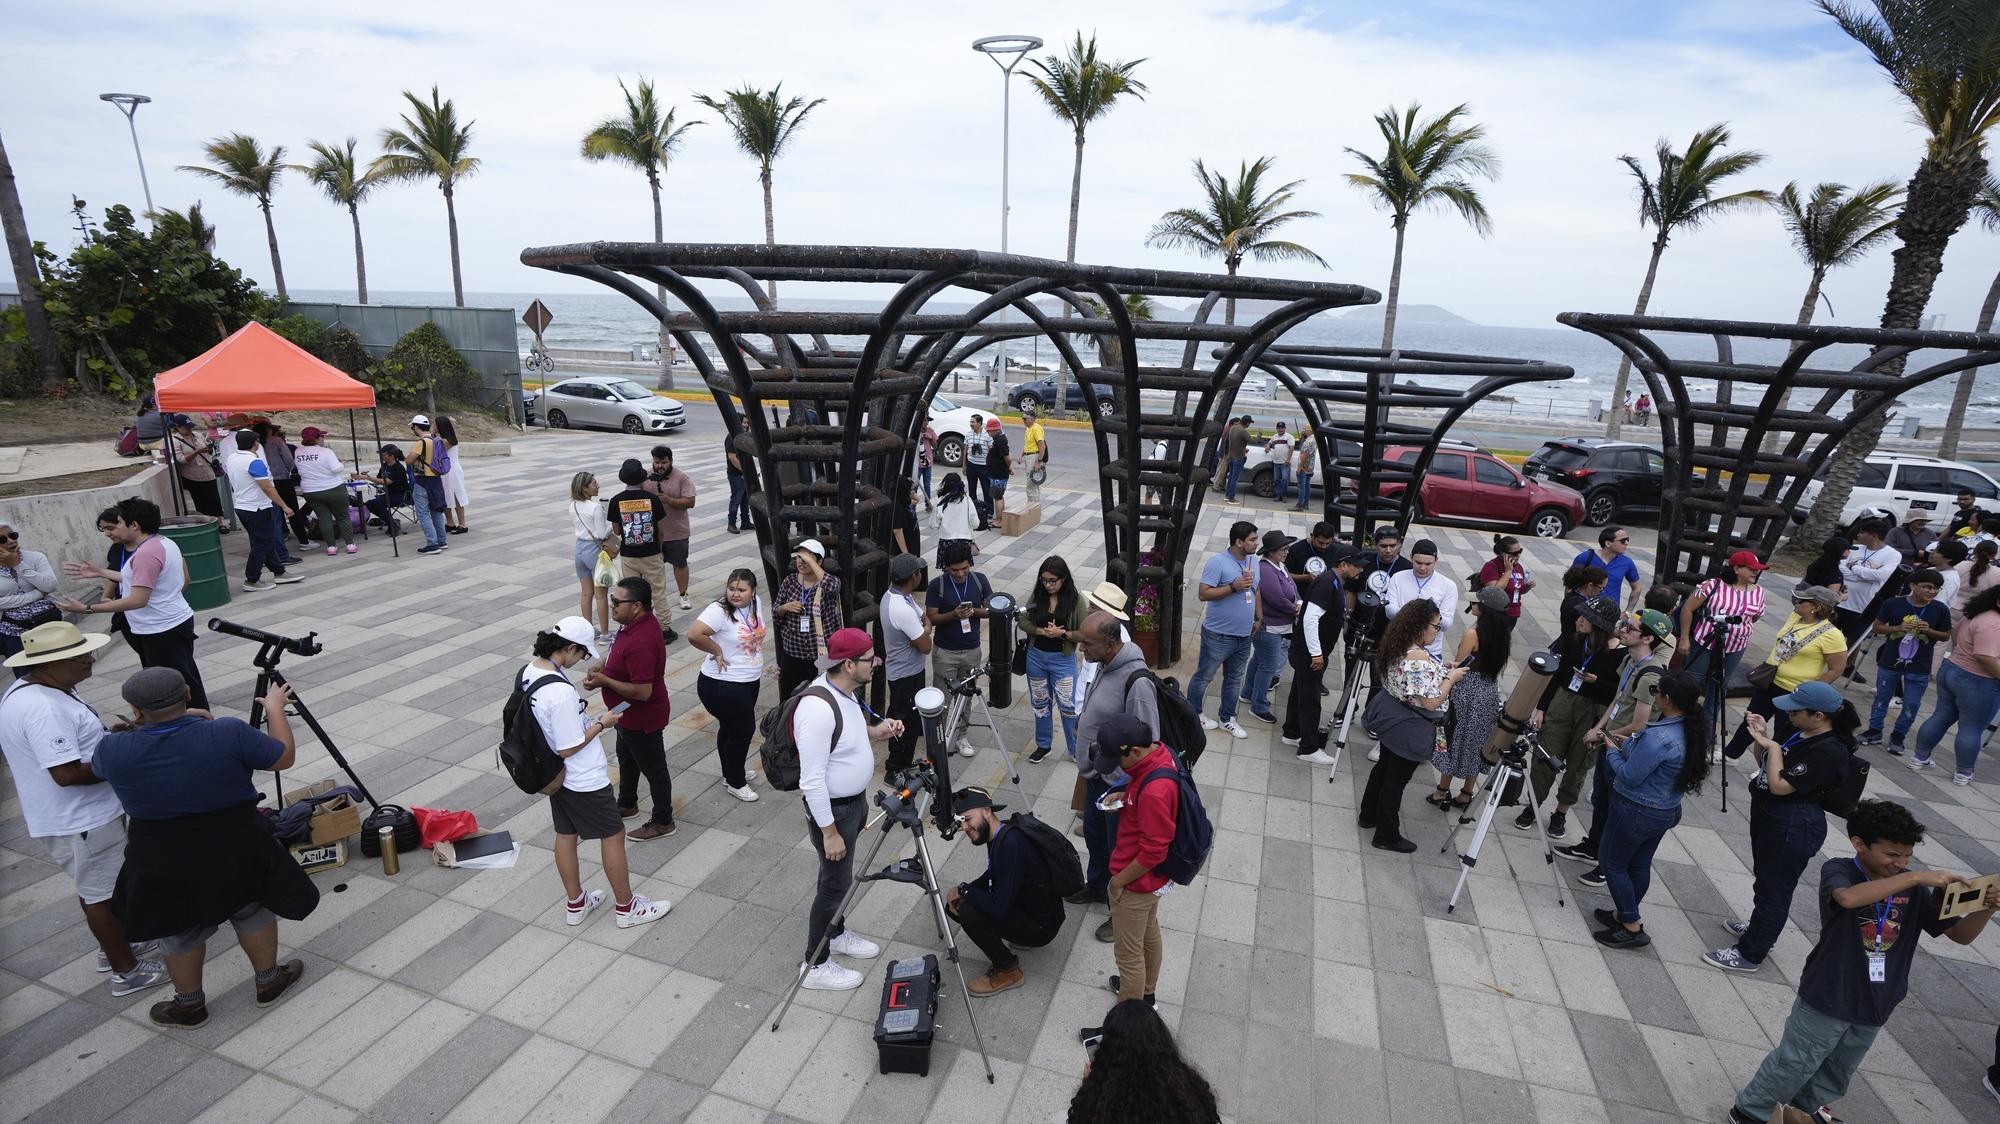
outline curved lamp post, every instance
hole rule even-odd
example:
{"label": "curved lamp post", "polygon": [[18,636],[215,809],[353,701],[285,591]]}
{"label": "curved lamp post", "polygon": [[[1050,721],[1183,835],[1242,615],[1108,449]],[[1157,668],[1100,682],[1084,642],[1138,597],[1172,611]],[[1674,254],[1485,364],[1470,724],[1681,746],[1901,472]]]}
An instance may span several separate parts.
{"label": "curved lamp post", "polygon": [[146,95],[127,93],[103,93],[99,99],[117,106],[127,116],[148,211],[152,212],[154,207],[136,132],[136,113],[140,105],[149,104],[152,99]]}
{"label": "curved lamp post", "polygon": [[[1003,78],[1003,109],[1001,195],[1000,252],[1008,253],[1010,112],[1011,74],[1027,53],[1043,46],[1044,41],[1039,37],[1024,35],[1000,35],[977,38],[972,44],[973,49],[987,55],[1001,70]],[[994,365],[995,377],[994,406],[996,410],[1006,397],[1006,349],[1004,338],[997,344]],[[1009,314],[1003,309],[1001,318],[1004,325]]]}

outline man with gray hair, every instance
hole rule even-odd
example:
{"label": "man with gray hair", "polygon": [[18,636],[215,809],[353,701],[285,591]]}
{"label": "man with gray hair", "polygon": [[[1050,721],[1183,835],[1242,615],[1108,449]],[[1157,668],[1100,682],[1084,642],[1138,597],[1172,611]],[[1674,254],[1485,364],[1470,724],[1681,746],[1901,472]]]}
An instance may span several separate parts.
{"label": "man with gray hair", "polygon": [[253,772],[290,768],[296,749],[285,714],[292,691],[275,684],[262,699],[269,735],[240,720],[189,713],[186,679],[174,668],[143,668],[124,683],[120,694],[133,707],[132,730],[105,735],[90,763],[93,773],[107,782],[130,817],[127,846],[111,903],[130,940],[158,940],[176,995],[151,1007],[150,1020],[156,1027],[192,1029],[208,1020],[202,983],[207,940],[227,920],[252,964],[259,1007],[277,1002],[305,973],[302,960],[278,961],[277,917],[301,920],[317,907],[318,890],[261,819]]}
{"label": "man with gray hair", "polygon": [[[1077,737],[1070,750],[1084,784],[1083,827],[1088,853],[1085,888],[1069,898],[1073,904],[1108,903],[1107,889],[1111,878],[1109,862],[1117,831],[1117,814],[1100,809],[1097,804],[1110,787],[1109,778],[1097,772],[1091,755],[1101,726],[1113,716],[1125,713],[1144,721],[1157,739],[1159,730],[1157,686],[1136,643],[1123,641],[1120,620],[1101,609],[1084,618],[1080,648],[1084,658],[1099,667],[1079,714]],[[1097,931],[1098,940],[1109,942],[1112,938],[1108,920]]]}

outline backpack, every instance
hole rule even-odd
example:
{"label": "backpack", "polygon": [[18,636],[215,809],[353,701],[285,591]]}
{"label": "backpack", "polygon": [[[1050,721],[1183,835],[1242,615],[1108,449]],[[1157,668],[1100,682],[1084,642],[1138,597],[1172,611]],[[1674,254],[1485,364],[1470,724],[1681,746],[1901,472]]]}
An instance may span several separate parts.
{"label": "backpack", "polygon": [[1143,679],[1152,682],[1156,690],[1159,737],[1175,754],[1183,769],[1191,770],[1205,751],[1208,734],[1201,725],[1199,712],[1187,698],[1174,677],[1162,678],[1149,669],[1142,668],[1127,681],[1126,694],[1128,699],[1133,683]]}
{"label": "backpack", "polygon": [[758,731],[761,737],[760,756],[766,778],[774,789],[788,792],[797,791],[800,786],[800,763],[794,728],[794,714],[800,700],[810,694],[827,702],[834,712],[833,744],[837,745],[842,735],[843,723],[840,707],[831,694],[808,683],[798,688],[758,720]]}
{"label": "backpack", "polygon": [[1856,747],[1849,745],[1847,758],[1841,780],[1825,791],[1822,802],[1827,812],[1844,818],[1851,813],[1862,796],[1871,772],[1870,763],[1860,755]]}
{"label": "backpack", "polygon": [[563,676],[550,672],[523,687],[517,674],[514,689],[502,709],[502,737],[496,752],[500,764],[523,793],[538,795],[551,794],[561,787],[566,772],[564,761],[548,743],[546,736],[530,709],[533,694],[551,683],[566,681]]}
{"label": "backpack", "polygon": [[1085,873],[1074,848],[1062,832],[1029,813],[1023,812],[1012,816],[1006,821],[1010,827],[1018,828],[1041,855],[1051,875],[1048,887],[1055,895],[1066,897],[1082,890],[1086,884]]}
{"label": "backpack", "polygon": [[1162,775],[1170,776],[1178,786],[1179,797],[1174,837],[1164,858],[1154,869],[1176,883],[1188,886],[1204,866],[1211,852],[1214,837],[1212,825],[1192,778],[1183,769],[1162,767],[1139,778],[1132,784],[1133,800],[1148,782]]}

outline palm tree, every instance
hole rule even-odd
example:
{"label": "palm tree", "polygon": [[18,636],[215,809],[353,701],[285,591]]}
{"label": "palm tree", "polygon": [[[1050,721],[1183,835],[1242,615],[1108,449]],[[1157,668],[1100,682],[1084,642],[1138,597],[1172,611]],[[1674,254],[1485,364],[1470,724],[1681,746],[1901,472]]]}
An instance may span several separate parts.
{"label": "palm tree", "polygon": [[[1898,243],[1880,327],[1887,329],[1919,328],[1951,237],[1965,224],[1989,175],[1985,138],[2000,122],[2000,7],[1989,0],[1877,0],[1872,14],[1833,0],[1818,0],[1818,6],[1868,51],[1912,109],[1927,136],[1924,154],[1909,182],[1896,231]],[[1799,547],[1816,550],[1828,535],[1848,500],[1866,457],[1873,452],[1889,414],[1882,409],[1849,433],[1829,462],[1825,483],[1806,521],[1792,541]],[[1895,375],[1903,370],[1901,357],[1884,362],[1880,370]]]}
{"label": "palm tree", "polygon": [[1845,184],[1821,183],[1803,200],[1797,182],[1788,183],[1772,201],[1795,247],[1811,269],[1810,282],[1796,323],[1803,326],[1812,323],[1825,275],[1833,268],[1854,263],[1893,233],[1902,191],[1894,183],[1883,181],[1866,185],[1850,193]]}
{"label": "palm tree", "polygon": [[[1757,204],[1769,204],[1772,198],[1768,191],[1748,190],[1725,195],[1716,194],[1720,182],[1762,164],[1765,155],[1754,151],[1724,152],[1731,138],[1727,123],[1719,123],[1694,134],[1685,152],[1676,153],[1664,137],[1656,143],[1654,169],[1650,169],[1630,154],[1619,157],[1638,182],[1640,226],[1656,229],[1648,265],[1633,315],[1646,313],[1664,251],[1675,231],[1695,229],[1728,212]],[[1631,363],[1628,357],[1621,359],[1614,383],[1608,433],[1613,440],[1621,436],[1624,403]]]}
{"label": "palm tree", "polygon": [[205,220],[201,202],[191,203],[184,212],[166,208],[152,213],[154,237],[176,238],[212,255],[217,236],[216,228]]}
{"label": "palm tree", "polygon": [[[1093,345],[1098,354],[1100,366],[1113,369],[1122,367],[1122,343],[1117,335],[1103,333],[1078,333],[1078,338],[1083,338]],[[1124,295],[1122,300],[1127,316],[1136,323],[1153,321],[1156,317],[1156,308],[1150,297],[1144,293],[1132,292]],[[1082,303],[1092,316],[1101,320],[1108,320],[1106,306],[1095,297],[1083,297]],[[1062,387],[1058,385],[1056,403],[1066,403]]]}
{"label": "palm tree", "polygon": [[[1940,456],[1949,459],[1957,457],[1966,412],[1979,368],[1959,373],[1940,446]],[[1989,178],[1973,204],[1973,213],[1987,232],[2000,232],[2000,179]],[[1975,330],[1982,333],[1990,331],[2000,306],[2000,272],[1996,274],[1984,302]]]}
{"label": "palm tree", "polygon": [[[677,127],[672,107],[661,113],[652,81],[640,77],[636,93],[619,82],[625,101],[625,114],[604,119],[583,137],[580,154],[588,161],[615,160],[645,172],[652,199],[654,242],[665,241],[660,178],[680,147],[687,131],[702,122],[690,122]],[[662,323],[659,336],[660,388],[674,389],[668,331]],[[664,302],[664,287],[656,287],[656,295]]]}
{"label": "palm tree", "polygon": [[455,305],[462,307],[464,302],[458,231],[455,212],[455,188],[458,181],[475,173],[480,167],[479,159],[469,155],[473,122],[459,123],[452,100],[440,100],[438,88],[434,84],[428,104],[408,90],[403,93],[413,112],[401,115],[402,127],[385,129],[380,137],[385,153],[374,161],[370,169],[386,180],[420,180],[435,177],[446,204]]}
{"label": "palm tree", "polygon": [[28,341],[44,384],[53,386],[61,382],[63,377],[61,357],[55,333],[39,289],[40,275],[29,230],[4,142],[0,142],[0,228],[4,228],[4,235],[28,334]]}
{"label": "palm tree", "polygon": [[[775,245],[775,233],[772,197],[772,165],[793,139],[812,111],[825,102],[824,97],[808,102],[800,96],[781,101],[782,82],[768,91],[761,91],[747,85],[741,89],[726,91],[720,99],[696,93],[695,99],[716,113],[729,128],[738,147],[758,162],[760,183],[762,187],[766,245]],[[768,282],[768,293],[773,300],[776,295],[776,282]]]}
{"label": "palm tree", "polygon": [[[1264,156],[1253,164],[1241,164],[1234,183],[1222,172],[1210,173],[1199,158],[1194,163],[1194,172],[1206,196],[1199,208],[1178,208],[1165,213],[1145,237],[1148,246],[1191,250],[1205,257],[1222,257],[1228,274],[1233,277],[1246,257],[1261,261],[1302,260],[1328,267],[1324,259],[1299,243],[1270,238],[1277,229],[1293,221],[1318,217],[1318,212],[1284,209],[1304,182],[1298,179],[1263,192],[1262,179],[1272,166],[1272,159]],[[1235,298],[1226,301],[1226,324],[1234,324]]]}
{"label": "palm tree", "polygon": [[1368,194],[1376,207],[1391,214],[1395,239],[1391,273],[1385,307],[1381,347],[1385,352],[1393,347],[1407,224],[1413,212],[1440,205],[1453,208],[1484,238],[1493,229],[1489,214],[1472,181],[1476,178],[1494,179],[1498,172],[1498,157],[1484,142],[1484,126],[1457,122],[1469,109],[1464,103],[1419,123],[1420,105],[1414,103],[1399,113],[1393,106],[1374,118],[1387,147],[1379,159],[1349,147],[1345,151],[1361,161],[1367,172],[1348,174],[1348,182]]}
{"label": "palm tree", "polygon": [[271,196],[284,169],[284,148],[281,144],[264,151],[256,140],[244,134],[234,133],[211,140],[203,148],[213,166],[185,165],[178,169],[216,182],[229,191],[255,199],[264,216],[276,290],[280,301],[284,301],[287,296],[272,212]]}
{"label": "palm tree", "polygon": [[308,148],[315,154],[311,164],[291,165],[331,200],[348,211],[353,229],[356,264],[358,303],[366,305],[368,300],[363,242],[358,214],[359,205],[372,190],[383,182],[382,172],[373,165],[363,170],[356,158],[357,139],[349,137],[340,147],[317,141],[308,142]]}

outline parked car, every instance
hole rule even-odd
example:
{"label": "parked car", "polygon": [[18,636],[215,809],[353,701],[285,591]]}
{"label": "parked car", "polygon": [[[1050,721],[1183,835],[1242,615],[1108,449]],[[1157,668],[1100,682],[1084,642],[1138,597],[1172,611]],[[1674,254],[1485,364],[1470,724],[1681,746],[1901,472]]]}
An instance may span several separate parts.
{"label": "parked car", "polygon": [[537,392],[529,391],[522,391],[521,396],[521,414],[524,425],[532,426],[538,423],[537,406]]}
{"label": "parked car", "polygon": [[[1024,411],[1031,409],[1040,414],[1046,414],[1050,404],[1055,401],[1055,378],[1052,376],[1018,384],[1009,388],[1006,401],[1015,409]],[[1083,388],[1073,376],[1066,380],[1064,398],[1066,411],[1081,411],[1084,407]],[[1100,415],[1115,411],[1112,388],[1094,383],[1091,388],[1095,401],[1095,408]]]}
{"label": "parked car", "polygon": [[541,393],[541,411],[549,428],[596,427],[619,429],[631,434],[662,433],[686,424],[685,410],[680,402],[655,395],[651,389],[623,376],[578,376],[547,386]]}
{"label": "parked car", "polygon": [[[1982,501],[1981,506],[1993,511],[1992,501],[2000,498],[2000,484],[1980,469],[1964,463],[1929,456],[1879,452],[1868,456],[1838,522],[1844,525],[1858,518],[1863,508],[1876,507],[1890,510],[1899,524],[1915,509],[1933,514],[1935,530],[1942,531],[1943,520],[1954,510],[1957,491],[1968,488]],[[1824,466],[1819,477],[1807,483],[1800,507],[1809,511],[1823,489]]]}
{"label": "parked car", "polygon": [[[1274,467],[1267,452],[1261,443],[1253,441],[1245,461],[1243,477],[1257,496],[1269,498],[1275,494]],[[1357,463],[1362,453],[1361,446],[1355,442],[1337,439],[1340,460]],[[1313,480],[1315,493],[1323,491],[1326,474],[1320,470],[1322,466],[1316,464]]]}
{"label": "parked car", "polygon": [[[1416,518],[1435,517],[1524,530],[1544,538],[1561,537],[1583,517],[1583,496],[1566,486],[1525,477],[1492,454],[1461,445],[1441,445],[1419,486]],[[1422,450],[1414,446],[1393,446],[1385,453],[1390,461],[1405,464],[1414,463]],[[1378,485],[1378,494],[1384,498],[1400,497],[1404,486],[1400,481]]]}
{"label": "parked car", "polygon": [[1522,474],[1570,487],[1584,496],[1584,524],[1598,527],[1611,522],[1623,511],[1658,512],[1663,498],[1664,457],[1659,449],[1639,443],[1580,436],[1549,440],[1523,463]]}
{"label": "parked car", "polygon": [[972,416],[979,415],[983,419],[993,417],[991,410],[962,406],[943,394],[934,394],[928,406],[928,420],[938,437],[936,463],[939,468],[953,470],[961,468],[965,462],[965,438],[970,432]]}

